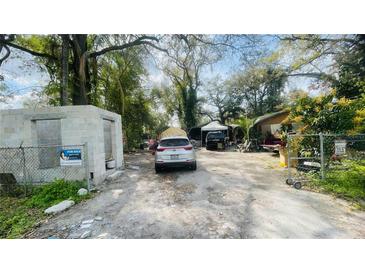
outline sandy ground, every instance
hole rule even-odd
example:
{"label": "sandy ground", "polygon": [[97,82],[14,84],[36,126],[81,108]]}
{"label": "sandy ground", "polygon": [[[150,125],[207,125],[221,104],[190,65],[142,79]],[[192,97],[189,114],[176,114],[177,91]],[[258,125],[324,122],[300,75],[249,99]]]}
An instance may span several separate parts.
{"label": "sandy ground", "polygon": [[[126,156],[127,164],[140,166],[140,170],[125,169],[122,177],[115,182],[104,185],[96,197],[73,207],[69,210],[51,219],[31,234],[32,238],[79,238],[86,230],[89,238],[365,238],[365,213],[351,209],[347,202],[325,195],[302,190],[297,190],[285,184],[285,170],[278,168],[278,160],[269,153],[252,153],[222,152],[201,150],[197,152],[198,160],[198,168],[195,172],[188,170],[176,170],[155,174],[153,167],[153,157],[147,153],[140,153]],[[95,220],[89,225],[80,226],[84,220]],[[94,219],[102,216],[102,220]]]}

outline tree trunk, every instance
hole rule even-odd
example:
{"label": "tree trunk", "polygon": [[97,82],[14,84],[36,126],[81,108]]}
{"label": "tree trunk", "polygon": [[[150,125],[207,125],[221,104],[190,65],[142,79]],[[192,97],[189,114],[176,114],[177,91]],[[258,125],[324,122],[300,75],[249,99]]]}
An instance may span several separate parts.
{"label": "tree trunk", "polygon": [[97,88],[98,80],[97,82],[98,73],[98,69],[96,57],[93,57],[90,61],[90,67],[91,67],[90,71],[91,73],[89,83],[90,83],[89,92],[90,90],[89,103],[90,103],[94,105],[98,105],[99,102],[97,92]]}
{"label": "tree trunk", "polygon": [[68,45],[69,47],[68,40],[68,35],[61,35],[62,39],[62,44],[61,65],[62,70],[61,81],[61,87],[60,102],[61,106],[69,105],[68,104],[68,68],[69,50]]}
{"label": "tree trunk", "polygon": [[87,90],[88,85],[87,84],[88,67],[87,62],[88,64],[87,45],[87,34],[79,34],[77,35],[72,35],[73,48],[74,60],[73,64],[74,76],[74,89],[72,98],[73,100],[73,105],[88,105],[88,98],[89,90]]}

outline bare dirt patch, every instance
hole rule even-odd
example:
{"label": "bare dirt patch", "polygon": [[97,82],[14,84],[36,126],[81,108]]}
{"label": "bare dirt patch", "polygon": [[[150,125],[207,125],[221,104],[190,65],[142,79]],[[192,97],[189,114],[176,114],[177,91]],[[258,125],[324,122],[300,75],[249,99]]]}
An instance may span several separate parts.
{"label": "bare dirt patch", "polygon": [[[90,231],[89,238],[364,238],[365,212],[353,211],[346,202],[326,195],[310,192],[304,190],[298,191],[285,184],[285,170],[279,167],[278,160],[269,153],[253,153],[221,152],[198,150],[198,167],[197,171],[185,170],[174,170],[155,175],[153,164],[153,156],[147,153],[142,153],[126,156],[127,164],[139,166],[139,169],[125,169],[122,177],[117,181],[103,186],[100,192],[93,199],[78,205],[52,219],[32,234],[34,238],[56,237],[61,238],[80,238],[85,231]],[[83,229],[82,222],[89,219],[94,220],[89,227]],[[102,221],[95,221],[97,216],[102,216]]]}

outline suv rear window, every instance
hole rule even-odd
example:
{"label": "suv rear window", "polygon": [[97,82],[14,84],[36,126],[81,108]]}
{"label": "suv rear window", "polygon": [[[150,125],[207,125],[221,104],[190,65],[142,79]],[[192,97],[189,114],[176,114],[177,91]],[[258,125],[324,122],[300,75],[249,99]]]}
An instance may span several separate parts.
{"label": "suv rear window", "polygon": [[161,141],[160,144],[163,147],[168,147],[181,146],[185,146],[189,145],[189,141],[186,139],[166,139]]}

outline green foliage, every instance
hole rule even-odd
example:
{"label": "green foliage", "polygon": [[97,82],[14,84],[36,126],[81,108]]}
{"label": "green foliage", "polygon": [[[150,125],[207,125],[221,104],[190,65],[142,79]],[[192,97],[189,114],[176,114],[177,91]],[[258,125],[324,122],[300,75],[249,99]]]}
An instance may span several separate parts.
{"label": "green foliage", "polygon": [[179,118],[180,126],[185,129],[190,129],[198,124],[200,108],[199,105],[200,101],[197,95],[199,89],[201,85],[200,75],[203,67],[207,65],[211,64],[219,59],[219,56],[212,45],[210,40],[204,41],[207,38],[202,35],[175,35],[170,38],[168,45],[169,51],[169,56],[162,68],[165,73],[171,80],[172,84],[171,88],[174,89],[174,94],[176,95],[175,104],[175,112]]}
{"label": "green foliage", "polygon": [[164,126],[167,125],[168,119],[175,114],[176,114],[179,120],[180,126],[183,128],[189,128],[198,123],[201,106],[202,101],[201,98],[197,98],[196,92],[188,92],[188,86],[184,85],[176,85],[178,84],[172,86],[154,87],[151,93],[151,99],[154,103],[154,107],[157,108],[163,107],[166,114],[162,114],[158,115],[164,120],[166,119],[166,122]]}
{"label": "green foliage", "polygon": [[81,188],[85,188],[85,182],[79,181],[66,181],[62,179],[57,179],[51,183],[35,188],[31,197],[27,204],[28,206],[33,207],[45,209],[46,208],[56,204],[64,200],[69,199],[73,200],[77,202],[81,201],[82,199],[89,198],[89,194],[82,196],[78,196],[77,191]]}
{"label": "green foliage", "polygon": [[346,160],[348,161],[343,161],[343,165],[338,168],[327,171],[325,180],[315,179],[311,181],[310,186],[318,188],[326,192],[331,193],[339,197],[357,201],[361,199],[365,199],[365,161],[358,162],[352,161]]}
{"label": "green foliage", "polygon": [[127,150],[139,147],[144,134],[156,136],[161,128],[166,128],[168,119],[165,115],[158,115],[154,109],[158,108],[150,98],[157,95],[153,92],[150,96],[142,87],[142,77],[146,74],[143,63],[144,52],[134,48],[128,49],[121,53],[112,53],[108,54],[101,59],[100,79],[98,85],[98,92],[104,99],[104,104],[99,105],[113,112],[119,113],[122,117],[124,136],[126,143],[125,147]]}
{"label": "green foliage", "polygon": [[234,119],[232,122],[232,124],[238,124],[243,130],[245,138],[247,138],[250,134],[251,136],[250,128],[252,127],[254,120],[254,119],[249,118],[245,117],[241,117],[237,119]]}
{"label": "green foliage", "polygon": [[61,56],[61,38],[57,35],[16,35],[16,43],[30,50],[51,56],[55,58],[41,57],[35,57],[35,61],[39,64],[39,69],[47,71],[50,78],[50,81],[44,89],[43,92],[48,96],[50,105],[56,106],[60,105],[60,99],[59,97],[61,86],[60,86],[61,68],[60,60]]}
{"label": "green foliage", "polygon": [[80,181],[74,181],[56,180],[51,183],[40,186],[36,186],[31,189],[28,189],[28,196],[24,198],[24,193],[17,191],[17,194],[23,197],[18,197],[0,196],[0,238],[20,238],[27,232],[33,228],[39,222],[46,218],[43,212],[44,209],[60,202],[66,199],[71,199],[77,203],[82,200],[90,198],[90,194],[82,196],[78,196],[77,192],[81,187],[85,187],[85,183]]}
{"label": "green foliage", "polygon": [[2,197],[0,197],[0,238],[21,238],[23,234],[30,230],[36,224],[44,218],[42,210],[37,208],[32,208],[27,205],[29,198]]}
{"label": "green foliage", "polygon": [[268,64],[253,67],[241,73],[234,76],[230,81],[231,89],[235,91],[236,94],[242,98],[246,106],[246,110],[251,117],[259,116],[268,113],[277,111],[283,101],[282,94],[287,77],[285,72],[282,68]]}
{"label": "green foliage", "polygon": [[339,97],[343,97],[352,98],[357,97],[361,94],[365,93],[365,34],[360,34],[356,35],[355,44],[354,46],[349,48],[342,54],[337,58],[339,69],[339,79],[333,84],[336,89],[336,95]]}
{"label": "green foliage", "polygon": [[242,101],[242,97],[235,92],[231,89],[228,81],[222,81],[219,77],[215,78],[207,84],[207,88],[208,94],[207,102],[216,109],[217,114],[215,118],[219,119],[222,124],[225,124],[227,120],[234,119],[238,117],[243,111],[241,107]]}
{"label": "green foliage", "polygon": [[365,100],[365,96],[358,99],[351,100],[344,97],[340,98],[337,102],[333,102],[334,96],[330,94],[328,95],[313,97],[304,95],[294,101],[290,108],[289,122],[297,124],[299,126],[298,130],[303,133],[317,133],[321,132],[326,133],[337,133],[354,134],[363,132],[365,116],[364,110]]}
{"label": "green foliage", "polygon": [[125,112],[123,116],[123,126],[124,130],[127,140],[127,146],[129,149],[138,147],[142,140],[143,133],[144,133],[150,128],[154,121],[151,114],[151,109],[150,102],[146,96],[144,95],[143,91],[136,91],[134,95],[126,98],[126,107]]}

